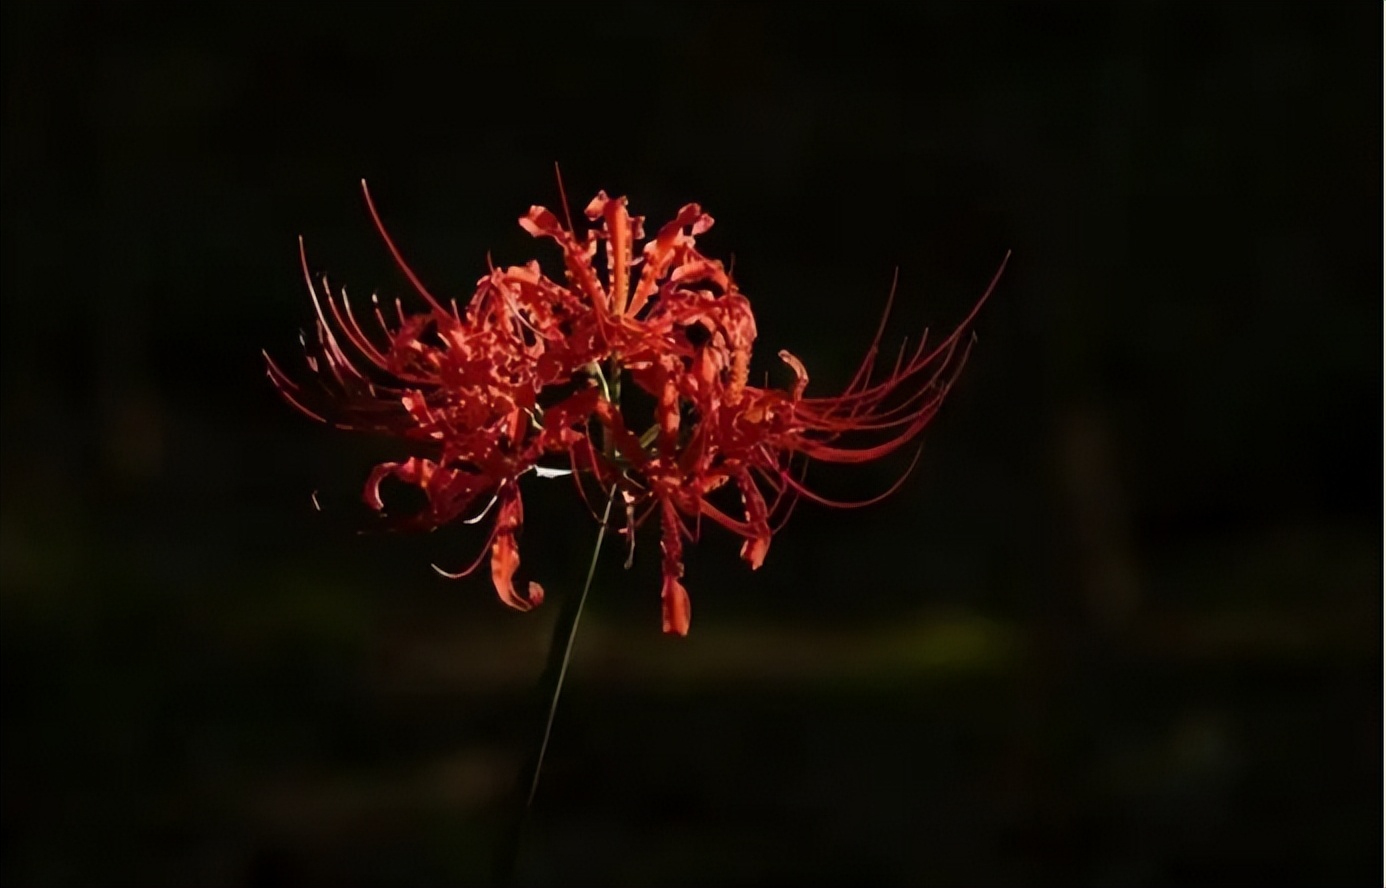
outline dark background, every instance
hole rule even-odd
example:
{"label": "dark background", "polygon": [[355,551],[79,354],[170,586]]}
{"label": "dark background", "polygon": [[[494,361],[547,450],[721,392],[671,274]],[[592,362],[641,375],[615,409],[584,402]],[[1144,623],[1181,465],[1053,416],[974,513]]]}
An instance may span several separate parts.
{"label": "dark background", "polygon": [[[482,881],[530,730],[527,714],[559,599],[579,583],[595,530],[566,483],[529,485],[524,569],[550,589],[551,603],[527,616],[500,606],[484,576],[450,584],[427,565],[462,565],[483,541],[475,527],[416,537],[359,533],[364,474],[398,449],[311,424],[279,401],[262,374],[261,347],[299,369],[297,330],[312,320],[295,246],[355,294],[407,295],[367,219],[357,182],[366,176],[397,239],[433,289],[465,296],[492,254],[499,264],[557,257],[514,224],[531,202],[556,206],[555,160],[578,206],[599,188],[626,195],[655,224],[692,199],[719,219],[700,245],[735,264],[759,317],[758,374],[786,347],[809,364],[815,393],[835,392],[867,346],[896,266],[902,283],[889,341],[960,320],[1010,248],[1012,265],[978,322],[972,363],[932,428],[915,475],[888,503],[851,514],[803,505],[755,575],[742,567],[732,537],[712,529],[688,557],[694,621],[687,640],[660,636],[655,536],[628,574],[608,552],[586,615],[520,874],[532,884],[1055,885],[1376,884],[1381,816],[1381,8],[1376,4],[914,3],[795,6],[696,4],[27,4],[3,6],[3,548],[3,874],[5,885],[434,885]],[[884,489],[905,466],[904,457],[811,476],[825,493],[858,497]]]}

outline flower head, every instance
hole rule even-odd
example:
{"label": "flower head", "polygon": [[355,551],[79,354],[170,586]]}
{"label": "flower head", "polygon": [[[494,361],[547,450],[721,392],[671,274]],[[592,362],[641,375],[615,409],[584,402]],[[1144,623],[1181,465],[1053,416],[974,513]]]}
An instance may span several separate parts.
{"label": "flower head", "polygon": [[[691,610],[683,578],[683,542],[696,539],[704,516],[742,538],[741,556],[754,570],[765,560],[774,534],[801,496],[832,506],[866,505],[899,488],[854,504],[828,500],[804,486],[802,472],[807,462],[858,463],[883,457],[914,440],[937,412],[967,354],[964,333],[1001,275],[952,334],[931,347],[925,338],[879,379],[874,371],[886,317],[853,379],[839,395],[807,397],[808,373],[800,359],[780,351],[794,378],[787,389],[751,386],[748,373],[757,331],[751,305],[721,262],[700,254],[695,242],[714,222],[697,204],[688,204],[646,241],[642,217],[630,215],[626,200],[601,193],[585,209],[592,228],[582,235],[546,207],[533,206],[519,221],[527,233],[557,243],[563,258],[562,282],[546,275],[537,262],[497,269],[480,279],[464,310],[436,299],[403,260],[366,195],[372,215],[392,255],[425,303],[425,310],[408,314],[398,300],[390,318],[373,299],[372,311],[379,333],[367,334],[344,294],[335,297],[323,279],[321,298],[302,262],[317,314],[316,341],[308,362],[322,383],[316,398],[267,358],[270,377],[284,397],[306,414],[348,429],[384,433],[424,449],[424,455],[378,465],[368,478],[363,498],[375,509],[384,508],[378,487],[387,476],[423,489],[429,505],[404,524],[433,529],[478,509],[497,512],[488,544],[493,582],[503,602],[523,610],[541,602],[544,590],[533,582],[522,597],[514,586],[523,513],[519,481],[547,456],[566,456],[581,494],[591,482],[624,500],[628,539],[655,510],[661,516],[664,630],[685,635]],[[633,399],[642,399],[654,422],[640,434],[629,426]],[[713,504],[725,487],[737,505]],[[622,404],[621,379],[631,380]]]}

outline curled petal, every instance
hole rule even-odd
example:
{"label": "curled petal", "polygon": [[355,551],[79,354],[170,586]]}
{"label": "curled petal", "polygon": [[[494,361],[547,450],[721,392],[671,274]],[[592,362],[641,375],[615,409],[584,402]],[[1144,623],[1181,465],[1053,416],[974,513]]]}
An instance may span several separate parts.
{"label": "curled petal", "polygon": [[431,461],[415,457],[412,457],[402,463],[388,462],[377,465],[370,473],[363,492],[363,499],[368,506],[377,511],[384,510],[384,503],[380,496],[379,488],[384,479],[392,475],[404,483],[426,488],[438,466]]}
{"label": "curled petal", "polygon": [[585,431],[580,431],[596,408],[600,395],[596,388],[590,387],[578,391],[561,402],[545,410],[543,416],[544,443],[555,449],[567,449],[585,438]]}
{"label": "curled petal", "polygon": [[607,241],[608,273],[609,292],[612,299],[612,313],[619,316],[625,313],[629,294],[629,272],[632,261],[633,242],[643,237],[642,217],[631,217],[627,209],[627,199],[623,197],[611,199],[601,190],[584,212],[590,220],[604,219],[600,233]]}
{"label": "curled petal", "polygon": [[[640,280],[628,308],[628,314],[632,316],[639,312],[658,288],[658,282],[666,273],[681,249],[692,245],[696,236],[710,229],[713,223],[712,217],[703,213],[700,206],[694,203],[686,205],[681,209],[675,219],[664,225],[657,234],[654,240],[647,243],[643,251],[645,263]],[[684,234],[684,229],[691,226],[691,234]]]}
{"label": "curled petal", "polygon": [[778,355],[782,361],[789,365],[795,375],[795,382],[791,392],[793,400],[800,400],[807,386],[809,379],[806,368],[799,359],[787,350],[780,350]]}
{"label": "curled petal", "polygon": [[743,471],[737,474],[737,481],[741,494],[746,514],[747,524],[752,533],[744,542],[740,554],[753,570],[758,568],[762,565],[771,543],[771,531],[769,525],[769,511],[763,496],[749,472]]}
{"label": "curled petal", "polygon": [[691,611],[688,593],[680,581],[683,574],[681,528],[674,504],[667,499],[662,502],[662,533],[661,546],[663,554],[663,578],[662,597],[663,631],[670,634],[687,635],[690,623]]}
{"label": "curled petal", "polygon": [[528,585],[527,597],[520,596],[515,589],[513,578],[521,562],[514,534],[498,533],[492,544],[491,557],[492,579],[501,602],[519,611],[528,611],[542,603],[544,595],[542,587],[536,582],[531,581]]}
{"label": "curled petal", "polygon": [[514,576],[521,562],[515,535],[523,523],[523,508],[518,489],[512,484],[507,484],[499,495],[501,503],[491,550],[492,579],[499,597],[504,604],[521,611],[527,611],[542,603],[544,596],[542,587],[533,581],[528,584],[527,596],[520,596],[514,588]]}
{"label": "curled petal", "polygon": [[527,213],[519,219],[519,224],[526,232],[535,237],[546,236],[561,240],[566,234],[566,230],[556,216],[546,208],[538,205],[531,207]]}
{"label": "curled petal", "polygon": [[549,237],[556,241],[562,249],[567,270],[600,317],[604,318],[610,313],[610,299],[598,280],[591,261],[596,249],[596,242],[589,238],[584,242],[579,242],[574,234],[562,225],[553,213],[541,206],[532,206],[527,214],[519,219],[520,226],[534,237]]}
{"label": "curled petal", "polygon": [[647,457],[640,443],[639,438],[625,427],[623,414],[608,401],[598,400],[594,407],[595,416],[610,432],[618,452],[635,466],[642,467],[647,461]]}
{"label": "curled petal", "polygon": [[689,629],[691,617],[690,601],[686,590],[677,578],[666,575],[664,579],[662,593],[663,622],[662,626],[665,633],[686,636]]}

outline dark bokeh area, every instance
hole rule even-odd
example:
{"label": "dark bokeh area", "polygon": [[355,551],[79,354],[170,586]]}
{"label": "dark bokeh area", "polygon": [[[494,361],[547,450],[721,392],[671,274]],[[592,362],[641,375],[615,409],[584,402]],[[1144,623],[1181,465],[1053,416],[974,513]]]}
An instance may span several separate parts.
{"label": "dark bokeh area", "polygon": [[[760,326],[755,371],[783,380],[777,349],[802,356],[819,394],[839,390],[868,345],[897,266],[901,283],[888,341],[951,328],[1012,249],[1010,269],[976,324],[977,344],[906,485],[886,503],[851,513],[803,504],[755,574],[737,560],[737,540],[713,527],[689,553],[690,637],[660,635],[657,536],[644,536],[632,571],[607,552],[584,619],[519,877],[533,885],[1342,885],[1375,882],[1381,829],[1381,10],[1376,4],[896,3],[817,7],[702,4],[24,4],[3,6],[3,348],[0,564],[4,714],[0,867],[5,885],[365,886],[482,884],[531,730],[534,689],[560,599],[578,588],[596,529],[567,484],[531,479],[523,557],[552,600],[532,615],[504,609],[484,576],[449,583],[428,567],[464,565],[485,539],[478,527],[414,537],[371,533],[358,491],[371,465],[400,451],[309,422],[281,402],[264,377],[260,348],[301,369],[297,332],[312,323],[296,247],[354,294],[409,295],[371,226],[357,184],[365,176],[393,233],[433,289],[465,297],[487,264],[558,259],[515,224],[530,203],[556,205],[555,160],[577,205],[604,187],[656,222],[696,199],[718,220],[699,245],[734,265]],[[860,498],[889,487],[909,455],[810,476],[824,494]]]}

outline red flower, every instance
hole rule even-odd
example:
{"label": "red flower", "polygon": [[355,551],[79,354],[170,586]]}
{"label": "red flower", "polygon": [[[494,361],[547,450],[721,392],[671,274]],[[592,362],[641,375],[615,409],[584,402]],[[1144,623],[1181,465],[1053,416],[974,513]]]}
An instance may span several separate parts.
{"label": "red flower", "polygon": [[[498,508],[490,546],[493,581],[503,602],[524,610],[542,600],[542,588],[531,582],[527,597],[516,593],[513,580],[519,561],[516,537],[524,520],[518,480],[548,454],[565,454],[583,493],[582,477],[591,475],[607,493],[619,487],[627,508],[627,535],[658,509],[662,535],[664,629],[685,635],[691,610],[683,583],[682,541],[696,538],[703,516],[743,538],[742,557],[754,570],[764,562],[774,533],[801,495],[831,506],[866,505],[899,487],[860,503],[833,502],[810,491],[796,475],[804,461],[861,462],[883,457],[914,439],[934,416],[967,355],[962,337],[1002,272],[957,329],[939,344],[900,355],[890,373],[872,381],[885,318],[854,379],[835,397],[804,397],[809,374],[793,354],[779,352],[796,377],[787,390],[751,386],[747,380],[757,329],[750,303],[721,263],[697,252],[695,239],[714,224],[696,203],[687,205],[644,246],[643,218],[629,215],[626,199],[599,194],[585,209],[594,231],[581,236],[546,208],[534,206],[519,221],[526,232],[556,241],[564,259],[564,283],[549,279],[537,263],[494,270],[480,281],[464,313],[435,299],[405,263],[370,206],[387,246],[430,310],[410,315],[396,304],[397,324],[374,308],[384,341],[371,340],[358,324],[346,299],[326,294],[327,313],[309,281],[318,314],[318,352],[309,363],[333,392],[326,411],[307,406],[308,396],[271,361],[269,375],[287,399],[316,419],[331,411],[339,427],[382,432],[428,448],[429,455],[377,466],[366,483],[366,502],[380,510],[379,483],[387,476],[421,487],[430,505],[409,523],[431,529],[460,517],[484,500]],[[654,423],[641,435],[629,428],[618,385],[625,375],[648,400]],[[741,502],[739,518],[710,501],[717,491],[733,485]],[[360,357],[353,363],[333,333],[335,326]],[[606,269],[595,266],[599,244]]]}
{"label": "red flower", "polygon": [[[802,362],[786,351],[779,353],[797,378],[788,392],[748,385],[749,362],[757,330],[750,304],[720,262],[702,256],[694,240],[714,223],[695,203],[687,206],[643,249],[643,268],[633,295],[627,300],[635,244],[643,237],[641,217],[630,217],[625,198],[611,199],[601,192],[586,210],[607,253],[606,288],[594,264],[596,241],[578,236],[543,207],[534,207],[520,223],[533,234],[553,239],[563,251],[565,271],[574,298],[587,298],[598,317],[602,339],[640,389],[654,400],[655,426],[642,439],[628,430],[621,410],[604,406],[596,415],[615,441],[605,460],[596,457],[592,469],[605,484],[620,483],[633,505],[651,499],[662,516],[665,630],[686,633],[689,607],[682,581],[682,538],[696,539],[696,522],[705,516],[744,538],[741,554],[754,570],[762,564],[773,536],[772,515],[785,519],[799,495],[833,506],[865,505],[879,500],[900,486],[860,503],[832,502],[805,488],[792,469],[796,456],[823,462],[862,462],[887,455],[915,438],[937,411],[965,357],[962,336],[1000,277],[1000,271],[966,319],[940,344],[929,350],[924,341],[883,379],[871,380],[885,318],[858,372],[845,391],[836,397],[803,398],[809,378]],[[710,502],[708,496],[733,481],[740,496],[742,516],[736,519]],[[631,508],[629,534],[651,510],[636,519]],[[854,445],[843,439],[858,439],[873,434],[874,440]]]}
{"label": "red flower", "polygon": [[[424,511],[401,522],[406,527],[433,529],[459,518],[479,505],[499,504],[490,543],[493,581],[503,602],[524,610],[542,601],[542,588],[531,582],[526,599],[515,592],[512,579],[520,562],[516,539],[524,515],[517,481],[547,453],[564,451],[581,433],[595,393],[577,391],[546,409],[540,407],[540,394],[569,382],[574,368],[590,362],[596,353],[579,345],[580,338],[558,332],[576,308],[551,289],[515,287],[525,271],[495,272],[480,281],[464,312],[433,297],[405,262],[381,224],[367,192],[368,204],[387,246],[428,307],[427,312],[407,314],[398,300],[392,320],[375,304],[372,311],[380,331],[373,337],[360,325],[345,294],[335,297],[323,279],[324,297],[319,298],[300,247],[305,277],[317,311],[316,347],[308,364],[323,384],[323,392],[305,391],[266,355],[270,378],[285,398],[309,416],[346,429],[381,433],[402,438],[428,454],[377,466],[367,480],[363,498],[373,509],[385,508],[378,488],[387,476],[423,489],[429,501]],[[453,576],[470,574],[477,564]]]}

